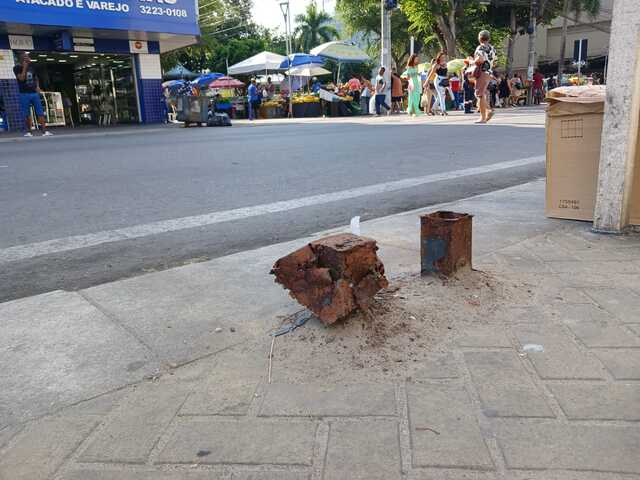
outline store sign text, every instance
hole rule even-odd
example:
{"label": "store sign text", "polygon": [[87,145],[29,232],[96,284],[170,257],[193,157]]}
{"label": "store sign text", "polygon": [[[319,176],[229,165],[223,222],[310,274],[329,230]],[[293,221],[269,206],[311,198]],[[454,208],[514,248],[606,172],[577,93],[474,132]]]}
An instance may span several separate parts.
{"label": "store sign text", "polygon": [[86,8],[93,10],[128,13],[130,10],[129,4],[110,1],[88,0],[16,0],[17,3],[45,6],[64,8],[77,8],[81,9]]}
{"label": "store sign text", "polygon": [[199,35],[196,0],[0,0],[0,22],[4,22],[86,28],[115,29],[193,35]]}

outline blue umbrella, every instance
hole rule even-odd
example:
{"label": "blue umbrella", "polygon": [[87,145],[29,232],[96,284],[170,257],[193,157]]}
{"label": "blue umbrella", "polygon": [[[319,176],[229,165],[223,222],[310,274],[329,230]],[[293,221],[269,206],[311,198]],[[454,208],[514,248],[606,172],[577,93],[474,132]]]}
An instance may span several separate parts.
{"label": "blue umbrella", "polygon": [[192,79],[197,77],[198,75],[192,72],[186,68],[182,65],[178,65],[164,74],[164,78],[169,79]]}
{"label": "blue umbrella", "polygon": [[325,61],[322,57],[319,56],[301,53],[297,53],[292,55],[281,63],[280,69],[287,69],[291,67],[305,66],[314,64],[315,65],[324,65]]}
{"label": "blue umbrella", "polygon": [[201,88],[206,88],[211,83],[219,78],[223,77],[224,75],[220,73],[210,73],[201,75],[195,79],[190,83]]}

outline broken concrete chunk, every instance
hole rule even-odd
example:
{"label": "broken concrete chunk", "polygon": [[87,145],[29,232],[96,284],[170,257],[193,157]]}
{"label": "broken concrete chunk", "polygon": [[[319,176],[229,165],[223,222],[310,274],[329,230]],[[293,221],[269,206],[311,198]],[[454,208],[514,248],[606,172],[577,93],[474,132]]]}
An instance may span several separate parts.
{"label": "broken concrete chunk", "polygon": [[377,292],[389,285],[384,273],[384,267],[377,255],[378,248],[375,240],[350,234],[338,234],[315,241],[278,260],[271,271],[276,277],[276,281],[289,290],[292,297],[316,314],[325,325],[329,325],[347,316],[359,308],[366,308]]}

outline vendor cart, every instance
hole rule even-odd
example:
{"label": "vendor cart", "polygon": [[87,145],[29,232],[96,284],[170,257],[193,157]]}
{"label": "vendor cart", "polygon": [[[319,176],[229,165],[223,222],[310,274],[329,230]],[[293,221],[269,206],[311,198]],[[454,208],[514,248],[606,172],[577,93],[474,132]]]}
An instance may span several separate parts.
{"label": "vendor cart", "polygon": [[177,99],[177,120],[183,122],[186,128],[192,124],[196,124],[199,126],[203,126],[207,124],[210,98],[203,96],[179,96]]}

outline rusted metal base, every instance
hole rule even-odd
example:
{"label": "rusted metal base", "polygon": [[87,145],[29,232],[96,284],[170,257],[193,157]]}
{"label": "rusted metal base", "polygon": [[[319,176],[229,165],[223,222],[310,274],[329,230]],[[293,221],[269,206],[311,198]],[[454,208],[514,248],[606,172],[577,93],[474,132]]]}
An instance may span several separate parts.
{"label": "rusted metal base", "polygon": [[446,211],[439,211],[421,216],[421,271],[422,275],[437,274],[450,276],[460,269],[472,267],[472,220],[473,216],[465,213],[458,213]]}

